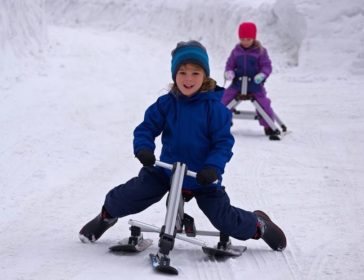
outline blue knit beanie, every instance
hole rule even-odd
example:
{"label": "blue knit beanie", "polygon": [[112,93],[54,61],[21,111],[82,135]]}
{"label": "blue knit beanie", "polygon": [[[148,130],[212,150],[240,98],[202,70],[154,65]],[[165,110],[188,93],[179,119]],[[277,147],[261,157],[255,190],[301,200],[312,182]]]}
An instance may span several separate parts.
{"label": "blue knit beanie", "polygon": [[187,42],[179,42],[176,47],[172,52],[171,70],[172,76],[173,81],[175,81],[177,72],[182,64],[191,63],[196,64],[200,66],[204,69],[206,76],[209,77],[210,73],[208,55],[206,49],[202,44],[197,41],[192,40]]}

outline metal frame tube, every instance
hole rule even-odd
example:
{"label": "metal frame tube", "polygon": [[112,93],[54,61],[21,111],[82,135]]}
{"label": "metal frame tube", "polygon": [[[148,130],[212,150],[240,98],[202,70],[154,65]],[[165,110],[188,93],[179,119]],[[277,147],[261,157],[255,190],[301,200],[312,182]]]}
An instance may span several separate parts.
{"label": "metal frame tube", "polygon": [[242,76],[244,77],[241,77],[242,82],[241,89],[241,94],[246,95],[248,90],[248,77],[246,76]]}
{"label": "metal frame tube", "polygon": [[182,186],[184,177],[186,172],[186,165],[178,162],[175,165],[175,169],[172,178],[171,183],[170,194],[169,194],[167,211],[165,219],[165,233],[173,236],[175,231],[176,220],[181,197]]}
{"label": "metal frame tube", "polygon": [[238,119],[257,120],[258,118],[258,116],[256,112],[255,111],[251,111],[239,110],[239,113],[237,114],[233,114],[233,118]]}
{"label": "metal frame tube", "polygon": [[228,105],[227,103],[227,108],[230,110],[234,109],[243,101],[234,99],[233,100],[232,99]]}
{"label": "metal frame tube", "polygon": [[269,116],[263,109],[260,105],[256,100],[253,100],[252,102],[256,108],[258,112],[268,124],[273,131],[278,130],[278,129],[271,118]]}
{"label": "metal frame tube", "polygon": [[[161,228],[159,228],[153,225],[148,224],[138,221],[130,219],[128,223],[131,225],[136,226],[140,228],[142,232],[150,232],[159,233],[161,232]],[[207,243],[198,239],[191,237],[187,237],[177,233],[175,237],[180,240],[181,240],[200,246],[207,246]],[[210,235],[206,233],[210,233],[207,231],[201,231],[200,235],[213,236],[219,236],[220,233],[210,232],[212,234]]]}
{"label": "metal frame tube", "polygon": [[283,122],[278,116],[275,112],[274,114],[275,118],[278,124],[282,127],[284,126],[285,128],[286,126]]}

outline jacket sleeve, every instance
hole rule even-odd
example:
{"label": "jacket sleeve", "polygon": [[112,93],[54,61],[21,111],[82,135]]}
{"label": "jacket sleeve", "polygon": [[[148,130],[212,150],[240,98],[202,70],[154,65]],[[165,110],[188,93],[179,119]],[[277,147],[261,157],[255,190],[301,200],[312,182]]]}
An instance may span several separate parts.
{"label": "jacket sleeve", "polygon": [[225,71],[234,71],[236,68],[236,61],[234,53],[234,50],[232,50],[229,57],[228,57],[225,68]]}
{"label": "jacket sleeve", "polygon": [[262,49],[262,53],[259,57],[259,62],[260,72],[265,74],[266,76],[266,78],[271,74],[272,70],[272,66],[271,61],[268,54],[267,50],[264,48]]}
{"label": "jacket sleeve", "polygon": [[234,138],[230,131],[232,118],[231,112],[222,104],[218,104],[211,112],[209,133],[211,140],[211,148],[207,158],[204,165],[207,166],[211,166],[216,168],[220,175],[224,173],[224,169],[226,164],[231,158],[233,154],[232,152],[232,148],[234,144]]}
{"label": "jacket sleeve", "polygon": [[160,98],[147,109],[145,113],[143,122],[141,123],[135,128],[134,133],[133,148],[134,146],[134,154],[137,154],[140,150],[145,148],[154,151],[156,146],[155,145],[155,138],[160,135],[163,129],[165,122],[165,115],[163,112],[161,104],[161,98]]}

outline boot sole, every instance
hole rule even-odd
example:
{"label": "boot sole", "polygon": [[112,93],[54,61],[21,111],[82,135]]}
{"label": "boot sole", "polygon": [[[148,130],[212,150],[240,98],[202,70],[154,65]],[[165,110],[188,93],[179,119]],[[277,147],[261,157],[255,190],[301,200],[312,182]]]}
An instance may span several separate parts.
{"label": "boot sole", "polygon": [[92,243],[96,240],[91,240],[87,237],[84,235],[80,233],[79,234],[79,238],[82,243],[86,243],[90,244],[88,243]]}
{"label": "boot sole", "polygon": [[275,246],[271,244],[273,243],[277,243],[274,239],[272,240],[269,239],[263,235],[262,239],[274,250],[277,251],[283,251],[286,247],[287,242],[286,239],[284,232],[274,223],[266,213],[260,210],[257,210],[253,212],[258,216],[263,219],[269,224],[268,228],[274,233],[274,236],[278,237],[282,240],[278,243],[282,245]]}
{"label": "boot sole", "polygon": [[[116,224],[116,223],[118,219],[116,219],[109,223],[103,222],[99,222],[98,220],[100,216],[101,215],[98,215],[81,229],[79,233],[79,238],[81,242],[86,243],[92,243],[98,240],[104,233],[106,231],[111,227]],[[99,223],[98,228],[95,228],[95,223]]]}

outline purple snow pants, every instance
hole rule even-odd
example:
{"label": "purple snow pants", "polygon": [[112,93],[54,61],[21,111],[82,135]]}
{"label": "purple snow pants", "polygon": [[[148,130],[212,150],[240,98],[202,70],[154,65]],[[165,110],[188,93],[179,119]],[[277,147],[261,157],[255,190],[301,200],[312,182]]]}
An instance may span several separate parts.
{"label": "purple snow pants", "polygon": [[[263,91],[256,93],[253,94],[255,99],[272,120],[275,121],[274,112],[272,108],[271,107],[271,103],[270,99],[266,96],[266,93],[264,89]],[[221,102],[226,106],[233,100],[240,91],[240,90],[234,87],[230,86],[229,88],[225,89]],[[265,128],[268,128],[269,126],[263,118],[259,118],[259,124]]]}

